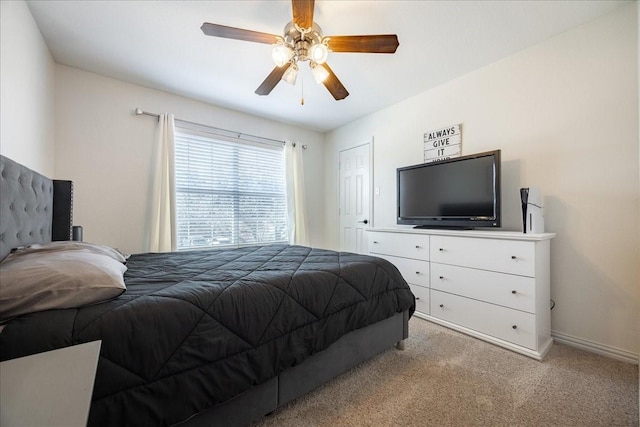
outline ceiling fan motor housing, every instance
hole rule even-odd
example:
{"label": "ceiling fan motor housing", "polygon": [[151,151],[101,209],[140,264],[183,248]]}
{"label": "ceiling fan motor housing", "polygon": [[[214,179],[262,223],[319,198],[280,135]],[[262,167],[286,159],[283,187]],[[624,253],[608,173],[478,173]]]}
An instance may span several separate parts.
{"label": "ceiling fan motor housing", "polygon": [[309,60],[308,53],[312,44],[322,44],[322,30],[315,22],[310,29],[303,29],[298,26],[291,20],[284,28],[284,42],[291,47],[294,52],[294,61],[305,61]]}

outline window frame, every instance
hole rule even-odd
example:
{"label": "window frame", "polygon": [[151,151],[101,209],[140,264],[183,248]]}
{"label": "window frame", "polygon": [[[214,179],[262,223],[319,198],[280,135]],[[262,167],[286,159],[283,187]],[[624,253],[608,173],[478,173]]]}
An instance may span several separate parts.
{"label": "window frame", "polygon": [[[289,243],[286,169],[284,141],[278,141],[176,120],[174,151],[176,207],[176,217],[175,222],[178,251],[218,248],[230,248],[277,243]],[[190,220],[200,224],[189,231],[189,220],[185,225],[185,210],[194,205],[191,215],[206,211],[213,212],[220,202],[229,203],[232,199],[232,212],[222,220],[205,219],[201,221]],[[215,169],[216,161],[222,173],[200,175],[196,172],[188,173],[190,169],[198,172],[197,168],[189,167],[189,159],[183,159],[186,144],[194,151],[200,149],[202,157],[194,156],[191,163],[199,163],[202,168],[199,172]],[[256,165],[266,167],[261,156],[268,159],[268,168],[263,171],[261,180],[250,179],[247,170],[258,171],[249,161],[253,155]],[[214,236],[216,227],[227,230],[227,222],[231,223],[231,234]],[[251,214],[247,215],[242,203],[248,201]],[[253,189],[237,188],[242,182]],[[201,181],[197,185],[191,183],[195,176]],[[260,233],[272,235],[272,238],[261,238]],[[210,152],[201,150],[212,143]],[[211,204],[209,208],[204,207],[208,202],[202,202],[208,198]],[[274,175],[274,166],[282,172]],[[266,214],[269,221],[259,220]],[[207,179],[211,181],[210,185],[203,184]],[[191,196],[192,202],[183,201]],[[194,244],[194,238],[198,239],[199,244]],[[251,196],[259,199],[251,201]],[[230,152],[234,160],[228,157]]]}

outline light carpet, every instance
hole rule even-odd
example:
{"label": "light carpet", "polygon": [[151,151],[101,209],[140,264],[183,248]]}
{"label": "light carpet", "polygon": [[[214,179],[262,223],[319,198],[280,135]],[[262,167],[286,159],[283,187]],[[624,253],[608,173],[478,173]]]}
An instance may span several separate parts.
{"label": "light carpet", "polygon": [[541,362],[414,317],[410,321],[409,337],[404,351],[391,349],[352,369],[325,385],[287,405],[255,423],[253,427],[283,426],[638,426],[638,366],[618,361],[555,342],[545,359]]}

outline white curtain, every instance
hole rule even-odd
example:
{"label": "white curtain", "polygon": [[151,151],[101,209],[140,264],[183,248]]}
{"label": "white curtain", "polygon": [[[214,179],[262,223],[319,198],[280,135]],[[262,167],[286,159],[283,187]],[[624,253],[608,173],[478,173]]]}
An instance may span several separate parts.
{"label": "white curtain", "polygon": [[306,219],[307,217],[304,184],[303,147],[301,143],[286,143],[285,148],[287,191],[288,224],[289,228],[289,240],[291,244],[309,245]]}
{"label": "white curtain", "polygon": [[177,244],[175,224],[175,178],[174,155],[174,114],[162,114],[159,116],[156,148],[156,157],[153,172],[153,190],[152,199],[148,251],[153,252],[167,252],[177,250]]}

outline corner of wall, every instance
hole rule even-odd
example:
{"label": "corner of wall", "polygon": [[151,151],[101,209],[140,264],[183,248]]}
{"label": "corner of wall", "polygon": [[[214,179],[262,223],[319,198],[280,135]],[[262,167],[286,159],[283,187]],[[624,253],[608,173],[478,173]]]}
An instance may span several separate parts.
{"label": "corner of wall", "polygon": [[25,1],[0,1],[0,121],[2,125],[0,131],[0,153],[45,175],[52,177],[54,172],[55,127],[54,110],[55,82],[55,64],[42,35]]}

